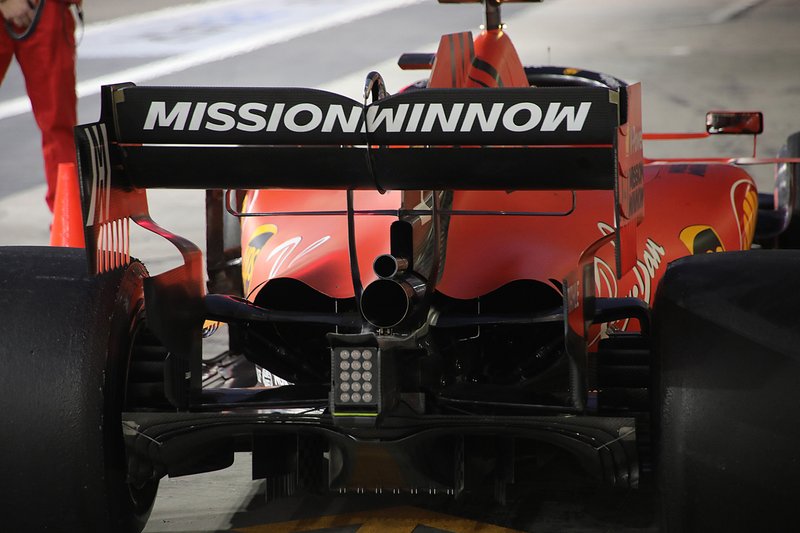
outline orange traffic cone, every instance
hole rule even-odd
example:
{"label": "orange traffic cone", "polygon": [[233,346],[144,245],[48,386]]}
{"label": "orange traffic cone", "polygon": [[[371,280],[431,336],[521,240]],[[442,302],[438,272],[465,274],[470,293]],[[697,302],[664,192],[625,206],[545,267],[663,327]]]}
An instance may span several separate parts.
{"label": "orange traffic cone", "polygon": [[60,163],[58,167],[57,184],[54,205],[54,216],[51,231],[50,246],[85,248],[83,225],[83,217],[78,188],[78,181],[75,163]]}

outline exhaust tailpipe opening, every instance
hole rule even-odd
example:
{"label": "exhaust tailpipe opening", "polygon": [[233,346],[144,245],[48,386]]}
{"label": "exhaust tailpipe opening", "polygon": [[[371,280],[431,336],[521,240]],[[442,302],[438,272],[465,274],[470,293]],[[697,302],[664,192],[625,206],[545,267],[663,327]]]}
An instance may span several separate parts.
{"label": "exhaust tailpipe opening", "polygon": [[361,300],[361,308],[364,318],[373,325],[380,328],[391,328],[400,324],[412,313],[414,304],[424,292],[425,284],[420,280],[411,276],[402,278],[390,279],[378,279],[367,286],[364,290]]}
{"label": "exhaust tailpipe opening", "polygon": [[390,254],[384,254],[377,257],[373,263],[373,269],[376,275],[382,279],[388,279],[402,274],[408,269],[409,263],[407,259],[400,257],[396,257]]}

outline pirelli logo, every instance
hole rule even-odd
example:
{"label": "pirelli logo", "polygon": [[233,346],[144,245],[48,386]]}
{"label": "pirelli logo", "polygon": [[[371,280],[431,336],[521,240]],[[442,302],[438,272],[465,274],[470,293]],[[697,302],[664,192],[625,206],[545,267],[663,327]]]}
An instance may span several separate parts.
{"label": "pirelli logo", "polygon": [[368,106],[365,114],[363,106],[356,105],[276,102],[271,103],[257,102],[236,103],[227,101],[210,102],[200,101],[151,101],[142,126],[143,131],[168,130],[179,132],[187,131],[224,132],[238,131],[249,133],[288,131],[294,133],[372,133],[376,132],[395,133],[457,132],[468,133],[505,131],[510,133],[543,132],[582,132],[593,104],[587,101],[570,104],[555,101],[542,105],[529,101],[482,103],[475,102],[419,103],[402,103],[392,106]]}

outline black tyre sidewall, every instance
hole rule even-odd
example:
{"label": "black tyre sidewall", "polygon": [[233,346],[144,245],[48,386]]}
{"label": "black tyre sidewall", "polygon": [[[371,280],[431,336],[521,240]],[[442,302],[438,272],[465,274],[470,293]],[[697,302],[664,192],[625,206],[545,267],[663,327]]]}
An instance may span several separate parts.
{"label": "black tyre sidewall", "polygon": [[790,531],[796,526],[797,481],[800,477],[799,426],[795,420],[800,407],[800,359],[796,356],[800,340],[800,321],[795,300],[800,292],[800,250],[766,250],[687,257],[671,264],[662,280],[655,298],[653,317],[654,374],[654,432],[656,447],[656,466],[664,532],[713,531]]}
{"label": "black tyre sidewall", "polygon": [[[800,211],[797,210],[799,200],[796,200],[790,224],[784,232],[778,236],[777,240],[779,248],[788,249],[800,249]],[[800,131],[788,136],[786,145],[788,150],[786,154],[787,157],[800,157]],[[800,197],[800,164],[794,163],[790,163],[794,184],[797,189],[796,194]]]}
{"label": "black tyre sidewall", "polygon": [[[24,247],[0,248],[0,319],[7,331],[0,338],[0,359],[4,367],[0,375],[0,418],[5,436],[0,444],[0,471],[4,472],[0,498],[4,510],[3,527],[11,531],[141,531],[149,514],[153,499],[134,505],[126,480],[126,464],[122,433],[121,410],[133,320],[142,306],[142,280],[147,274],[139,262],[96,277],[88,275],[84,250]],[[137,495],[143,500],[155,490],[153,484]]]}

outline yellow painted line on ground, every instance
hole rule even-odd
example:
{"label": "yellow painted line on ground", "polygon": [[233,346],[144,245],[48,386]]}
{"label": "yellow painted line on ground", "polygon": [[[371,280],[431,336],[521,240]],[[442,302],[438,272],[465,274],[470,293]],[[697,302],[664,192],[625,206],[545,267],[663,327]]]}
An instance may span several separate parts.
{"label": "yellow painted line on ground", "polygon": [[325,516],[237,529],[239,533],[309,533],[325,529],[350,527],[360,525],[357,533],[412,533],[417,527],[425,526],[455,533],[520,533],[519,531],[507,528],[408,506],[403,506],[337,515]]}

